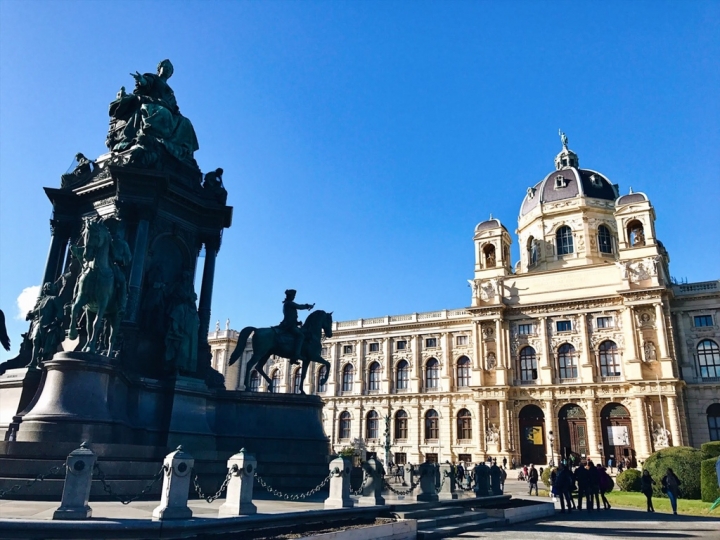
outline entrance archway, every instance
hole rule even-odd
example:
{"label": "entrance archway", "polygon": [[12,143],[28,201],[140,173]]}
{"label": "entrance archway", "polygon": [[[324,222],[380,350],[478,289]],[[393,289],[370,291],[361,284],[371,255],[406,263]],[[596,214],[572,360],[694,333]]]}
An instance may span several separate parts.
{"label": "entrance archway", "polygon": [[603,446],[606,459],[612,459],[615,466],[622,461],[628,466],[632,467],[636,467],[636,455],[634,447],[630,413],[623,405],[616,403],[609,403],[601,410],[601,425],[603,441]]}
{"label": "entrance archway", "polygon": [[521,459],[521,464],[530,464],[530,463],[543,465],[547,464],[547,459],[545,439],[545,431],[544,414],[541,408],[533,404],[523,407],[519,414],[520,443]]}
{"label": "entrance archway", "polygon": [[561,458],[570,460],[573,455],[578,462],[589,454],[588,450],[587,423],[583,409],[579,406],[575,404],[568,404],[561,408],[558,416],[559,420],[559,424],[560,446],[559,451]]}

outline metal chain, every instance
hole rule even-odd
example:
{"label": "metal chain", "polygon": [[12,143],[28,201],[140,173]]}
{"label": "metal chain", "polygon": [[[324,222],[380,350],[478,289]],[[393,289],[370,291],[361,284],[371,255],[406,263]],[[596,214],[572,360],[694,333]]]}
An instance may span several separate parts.
{"label": "metal chain", "polygon": [[154,476],[150,482],[144,487],[142,491],[133,497],[129,498],[124,497],[115,493],[110,485],[106,481],[106,476],[100,467],[98,463],[96,463],[94,469],[97,473],[98,479],[101,483],[105,492],[106,493],[124,505],[127,505],[139,499],[151,490],[157,482],[167,470],[167,467],[163,464],[159,471]]}
{"label": "metal chain", "polygon": [[44,474],[40,474],[36,475],[34,479],[25,481],[25,484],[16,484],[9,488],[5,490],[0,490],[0,499],[3,499],[6,495],[17,492],[21,489],[32,487],[35,483],[44,481],[48,477],[57,474],[66,468],[66,464],[64,463],[61,465],[50,468],[48,472]]}
{"label": "metal chain", "polygon": [[284,500],[288,500],[297,501],[308,497],[316,493],[326,485],[333,476],[335,472],[331,471],[325,479],[313,489],[301,494],[287,494],[275,489],[267,483],[256,472],[253,477],[257,478],[260,485],[273,495]]}
{"label": "metal chain", "polygon": [[367,471],[363,470],[363,479],[361,485],[358,489],[359,490],[353,490],[352,487],[350,488],[351,492],[352,495],[359,496],[361,495],[365,484],[368,478],[368,476]]}
{"label": "metal chain", "polygon": [[467,492],[472,491],[473,491],[472,483],[472,481],[468,487],[464,487],[462,482],[458,482],[457,484],[462,490]]}
{"label": "metal chain", "polygon": [[405,490],[397,490],[394,488],[385,480],[384,485],[393,493],[397,495],[404,496],[409,494],[418,486],[419,482],[413,484],[411,479],[411,484],[409,488]]}
{"label": "metal chain", "polygon": [[442,475],[442,478],[440,486],[435,489],[436,493],[440,493],[445,482],[447,477],[446,475]]}
{"label": "metal chain", "polygon": [[204,494],[198,482],[198,476],[199,475],[195,474],[193,481],[194,488],[199,497],[203,499],[208,503],[212,503],[217,499],[224,493],[231,478],[233,474],[238,471],[238,466],[235,464],[229,469],[223,482],[218,490],[214,495],[210,496]]}

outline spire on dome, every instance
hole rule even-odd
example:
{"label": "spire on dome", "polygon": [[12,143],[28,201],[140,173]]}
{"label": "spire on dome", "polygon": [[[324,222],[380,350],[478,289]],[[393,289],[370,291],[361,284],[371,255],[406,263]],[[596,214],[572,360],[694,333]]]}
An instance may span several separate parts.
{"label": "spire on dome", "polygon": [[559,170],[568,167],[573,167],[577,168],[579,165],[579,160],[576,153],[569,149],[568,144],[569,144],[567,135],[561,130],[558,131],[563,148],[562,151],[555,157],[555,165],[557,170]]}

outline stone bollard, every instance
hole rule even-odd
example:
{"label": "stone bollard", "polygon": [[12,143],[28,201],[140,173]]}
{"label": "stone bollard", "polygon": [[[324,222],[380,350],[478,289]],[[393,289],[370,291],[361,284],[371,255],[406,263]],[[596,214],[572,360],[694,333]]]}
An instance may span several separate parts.
{"label": "stone bollard", "polygon": [[417,501],[422,502],[434,502],[439,500],[436,490],[436,468],[434,464],[426,462],[419,466],[418,470],[419,474],[419,485],[420,491],[416,498]]}
{"label": "stone bollard", "polygon": [[177,450],[167,455],[164,460],[165,474],[163,481],[162,493],[160,505],[154,509],[152,515],[154,520],[177,519],[188,519],[192,517],[192,511],[187,507],[192,469],[195,461],[191,455],[183,451],[182,446],[178,446]]}
{"label": "stone bollard", "polygon": [[246,515],[251,515],[257,513],[257,507],[252,503],[254,476],[257,465],[256,459],[252,454],[246,453],[245,449],[241,449],[240,452],[230,457],[227,463],[228,468],[231,475],[227,488],[226,501],[219,507],[219,517],[224,517]]}
{"label": "stone bollard", "polygon": [[474,469],[475,487],[476,497],[486,497],[491,495],[490,488],[489,468],[483,463],[479,463]]}
{"label": "stone bollard", "polygon": [[382,463],[374,458],[371,458],[361,464],[364,474],[367,478],[363,483],[362,490],[362,494],[359,500],[359,504],[364,506],[377,505],[385,505],[385,500],[382,495],[382,491],[384,487],[384,478],[385,472]]}
{"label": "stone bollard", "polygon": [[329,497],[324,501],[324,509],[349,508],[354,507],[354,502],[350,497],[351,488],[350,483],[351,463],[350,459],[343,457],[338,457],[330,462],[329,466],[329,470],[332,476],[329,482]]}
{"label": "stone bollard", "polygon": [[66,474],[60,507],[56,509],[53,515],[53,520],[87,519],[91,517],[92,511],[88,504],[94,467],[97,457],[87,446],[87,442],[83,442],[80,447],[69,454],[66,463]]}
{"label": "stone bollard", "polygon": [[455,471],[452,464],[446,462],[440,466],[440,476],[441,480],[439,498],[445,500],[458,499],[458,495],[456,492],[456,484]]}

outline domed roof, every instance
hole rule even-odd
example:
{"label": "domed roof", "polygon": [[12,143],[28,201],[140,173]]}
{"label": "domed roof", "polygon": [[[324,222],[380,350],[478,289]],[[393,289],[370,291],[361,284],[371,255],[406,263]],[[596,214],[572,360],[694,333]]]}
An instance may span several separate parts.
{"label": "domed roof", "polygon": [[486,230],[498,228],[506,229],[499,220],[491,217],[489,219],[478,224],[475,229],[476,233]]}
{"label": "domed roof", "polygon": [[635,193],[631,189],[629,194],[619,197],[616,201],[615,206],[618,207],[629,204],[634,203],[644,202],[648,200],[647,196],[643,193],[639,192]]}

